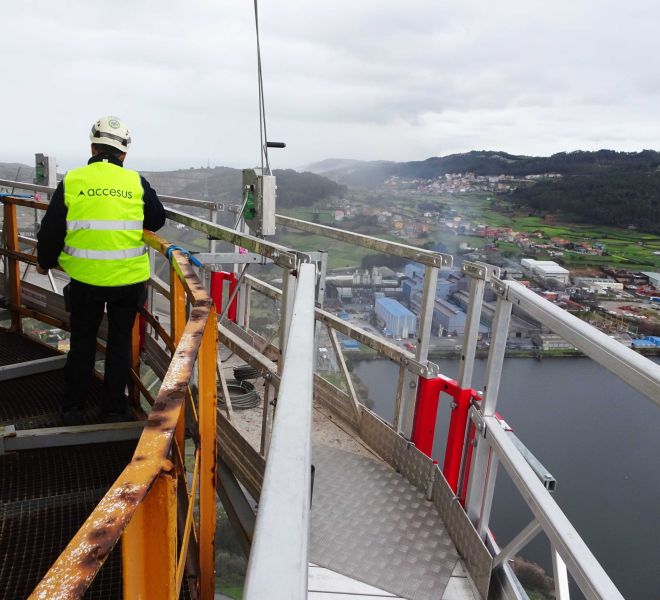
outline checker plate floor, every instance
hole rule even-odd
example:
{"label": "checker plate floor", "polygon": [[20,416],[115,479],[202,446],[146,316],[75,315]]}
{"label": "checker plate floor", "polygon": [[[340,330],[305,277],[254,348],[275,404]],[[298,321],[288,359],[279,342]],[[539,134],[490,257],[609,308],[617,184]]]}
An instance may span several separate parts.
{"label": "checker plate floor", "polygon": [[458,559],[457,551],[433,505],[404,478],[384,463],[366,457],[321,445],[315,445],[313,449],[315,472],[312,511],[312,524],[310,560],[316,564],[411,600],[436,600],[442,597]]}

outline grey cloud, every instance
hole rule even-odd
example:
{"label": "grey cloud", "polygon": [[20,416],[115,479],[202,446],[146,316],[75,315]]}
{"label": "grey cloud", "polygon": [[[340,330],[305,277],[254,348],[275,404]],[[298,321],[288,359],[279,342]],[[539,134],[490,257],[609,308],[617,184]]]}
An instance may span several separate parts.
{"label": "grey cloud", "polygon": [[[659,135],[660,74],[654,64],[660,45],[656,30],[660,9],[656,2],[640,0],[625,6],[612,0],[501,0],[493,3],[480,0],[332,0],[280,0],[259,3],[267,111],[271,136],[289,141],[289,149],[274,156],[278,166],[298,165],[331,156],[401,160],[475,148],[499,148],[518,153],[542,153],[597,145],[631,149],[652,145]],[[71,166],[84,159],[90,122],[105,111],[122,115],[136,134],[131,159],[152,169],[206,163],[240,166],[258,161],[255,40],[251,3],[194,0],[186,3],[148,1],[102,4],[76,1],[63,6],[17,1],[3,11],[3,46],[12,50],[3,63],[3,83],[14,92],[3,97],[4,112],[10,116],[0,139],[0,160],[31,160],[34,151],[49,151]],[[24,33],[29,25],[30,43]]]}

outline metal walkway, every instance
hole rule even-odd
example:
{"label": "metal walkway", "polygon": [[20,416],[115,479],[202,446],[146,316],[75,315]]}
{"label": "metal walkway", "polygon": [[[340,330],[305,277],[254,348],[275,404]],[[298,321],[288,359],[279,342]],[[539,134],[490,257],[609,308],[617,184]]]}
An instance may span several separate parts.
{"label": "metal walkway", "polygon": [[[60,554],[112,483],[130,460],[136,444],[135,440],[118,442],[26,450],[0,455],[0,599],[11,600],[26,598]],[[0,381],[0,428],[12,425],[18,430],[61,426],[59,402],[64,390],[63,372],[60,370]],[[55,356],[57,352],[20,334],[0,332],[0,367]],[[121,548],[117,545],[84,597],[103,599],[122,597]],[[98,415],[102,384],[95,378],[85,421],[93,423]]]}
{"label": "metal walkway", "polygon": [[[315,600],[353,600],[384,597],[414,600],[476,600],[480,597],[433,502],[428,501],[423,493],[367,446],[355,430],[324,405],[314,401],[312,434],[314,478],[311,512],[310,566],[308,578],[308,598]],[[233,424],[239,435],[257,451],[259,447],[263,402],[249,410],[234,411]],[[219,430],[228,433],[229,424],[225,423]],[[255,386],[260,389],[262,382],[260,378]]]}
{"label": "metal walkway", "polygon": [[[64,394],[64,376],[63,369],[0,381],[0,426],[11,424],[18,430],[48,427],[58,427],[63,425],[59,408]],[[56,350],[41,344],[23,335],[0,330],[0,366],[8,366],[60,355]],[[92,382],[84,419],[85,424],[99,423],[100,403],[102,395],[102,384],[96,377]]]}
{"label": "metal walkway", "polygon": [[[426,600],[475,598],[474,595],[444,594],[459,562],[457,551],[433,504],[400,474],[383,462],[343,450],[315,444],[313,451],[315,477],[312,510],[311,545],[310,559],[316,564],[410,600]],[[459,585],[453,581],[452,589]]]}

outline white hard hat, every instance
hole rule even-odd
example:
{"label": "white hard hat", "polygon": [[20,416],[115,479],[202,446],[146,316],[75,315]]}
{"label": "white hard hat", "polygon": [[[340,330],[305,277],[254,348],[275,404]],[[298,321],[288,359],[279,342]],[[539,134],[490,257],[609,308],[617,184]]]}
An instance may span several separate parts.
{"label": "white hard hat", "polygon": [[126,126],[119,117],[111,116],[107,116],[99,119],[93,124],[90,135],[90,139],[92,143],[102,144],[114,147],[126,153],[131,142],[130,134]]}

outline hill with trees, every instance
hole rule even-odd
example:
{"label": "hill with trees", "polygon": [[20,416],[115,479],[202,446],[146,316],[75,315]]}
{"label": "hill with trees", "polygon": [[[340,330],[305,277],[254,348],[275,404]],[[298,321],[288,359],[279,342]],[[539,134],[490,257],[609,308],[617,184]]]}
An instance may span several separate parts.
{"label": "hill with trees", "polygon": [[660,233],[660,172],[656,170],[627,169],[615,168],[596,174],[591,173],[570,176],[554,181],[540,181],[529,187],[520,187],[508,194],[502,194],[500,197],[522,205],[529,206],[534,212],[558,212],[575,215],[578,219],[590,223],[617,226],[632,226],[655,233]]}
{"label": "hill with trees", "polygon": [[611,150],[562,152],[546,157],[523,156],[493,151],[477,151],[402,163],[378,161],[374,162],[347,161],[332,159],[308,167],[311,171],[321,170],[328,177],[340,183],[356,187],[380,188],[388,177],[397,176],[404,180],[433,179],[449,173],[472,173],[485,176],[508,175],[519,177],[555,172],[563,177],[551,180],[541,180],[533,184],[522,186],[510,193],[500,194],[500,199],[527,206],[537,212],[565,212],[590,223],[620,226],[633,225],[654,233],[660,230],[660,153],[652,150],[637,152],[619,152]]}
{"label": "hill with trees", "polygon": [[[142,172],[156,190],[161,194],[220,202],[227,204],[240,204],[242,196],[242,170],[224,167],[206,168],[202,167],[169,171]],[[318,202],[328,200],[333,197],[342,197],[346,192],[346,187],[322,176],[311,172],[299,172],[289,169],[273,171],[277,179],[278,206],[285,207],[310,206]],[[34,177],[34,167],[16,163],[0,163],[0,178],[33,183]]]}
{"label": "hill with trees", "polygon": [[[242,194],[242,170],[223,167],[216,167],[162,172],[142,173],[161,193],[199,199],[204,199],[240,205]],[[317,174],[286,169],[272,171],[277,179],[277,187],[278,205],[283,207],[310,206],[317,202],[344,195],[346,187]]]}
{"label": "hill with trees", "polygon": [[548,173],[558,173],[566,176],[570,175],[591,173],[595,174],[614,168],[650,170],[660,166],[660,153],[652,150],[645,150],[641,152],[619,152],[611,150],[563,152],[546,157],[540,157],[517,155],[496,151],[474,151],[442,157],[432,157],[422,161],[400,162],[376,161],[360,161],[337,159],[330,159],[305,167],[315,173],[320,173],[339,183],[351,186],[372,188],[383,184],[388,177],[395,176],[405,179],[431,179],[443,176],[447,173],[462,173],[471,172],[477,175],[508,175],[519,176]]}

